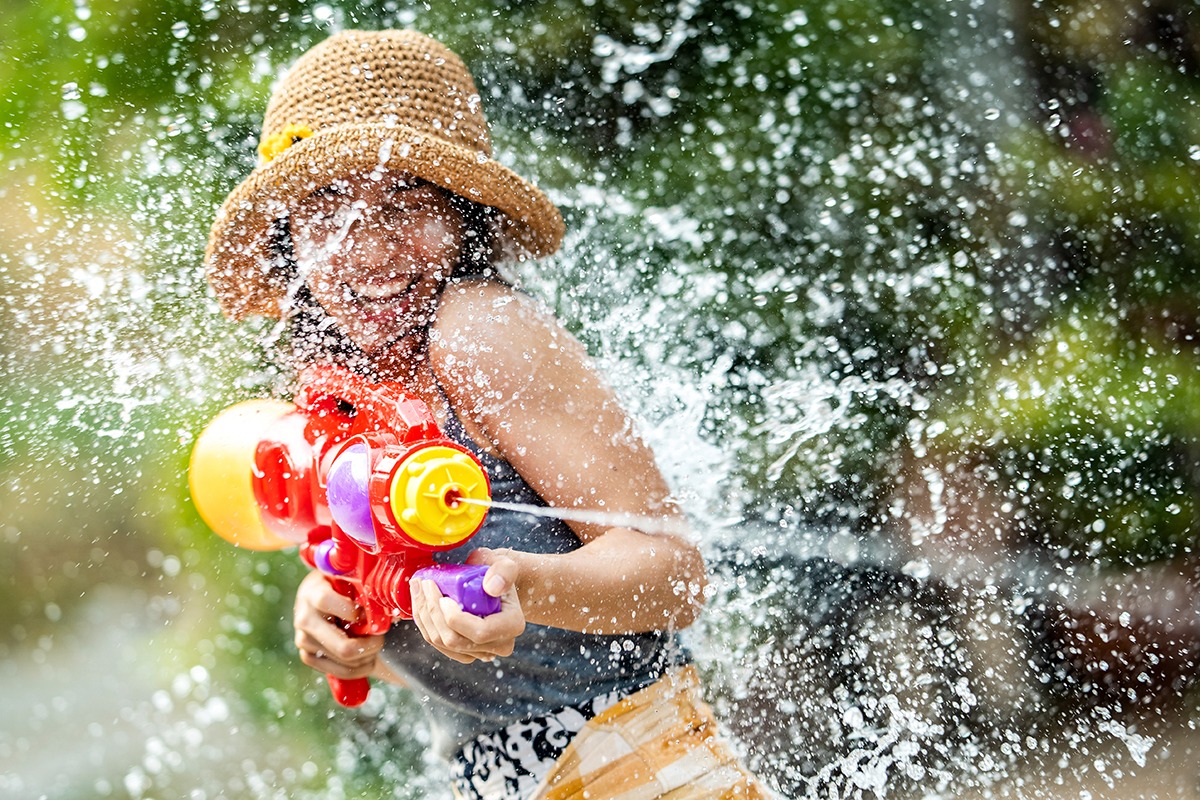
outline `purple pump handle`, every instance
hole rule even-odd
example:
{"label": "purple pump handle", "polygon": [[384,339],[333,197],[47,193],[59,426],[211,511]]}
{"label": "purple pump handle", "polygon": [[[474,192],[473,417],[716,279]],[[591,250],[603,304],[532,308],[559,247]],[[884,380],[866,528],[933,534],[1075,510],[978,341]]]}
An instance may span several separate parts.
{"label": "purple pump handle", "polygon": [[487,566],[468,565],[438,564],[431,567],[422,568],[413,574],[413,578],[420,580],[431,580],[438,586],[442,594],[455,600],[467,612],[481,617],[490,615],[499,611],[501,607],[501,600],[486,593],[483,588],[483,578],[487,571]]}
{"label": "purple pump handle", "polygon": [[333,539],[326,539],[316,546],[313,555],[315,564],[318,570],[330,576],[339,577],[345,575],[345,571],[339,570],[334,567],[331,561],[332,552],[336,544]]}

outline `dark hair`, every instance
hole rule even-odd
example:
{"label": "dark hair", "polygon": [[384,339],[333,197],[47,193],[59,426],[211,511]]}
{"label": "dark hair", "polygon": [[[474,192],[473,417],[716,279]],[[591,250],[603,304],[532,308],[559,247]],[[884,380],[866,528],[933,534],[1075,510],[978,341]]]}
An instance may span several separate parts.
{"label": "dark hair", "polygon": [[[275,219],[268,233],[272,270],[278,270],[287,293],[281,322],[266,345],[274,361],[289,369],[299,369],[314,362],[334,363],[370,377],[373,372],[367,354],[352,341],[312,295],[307,285],[300,277],[288,217]],[[492,277],[496,275],[495,262],[497,254],[497,223],[495,210],[442,189],[450,204],[462,217],[464,224],[462,253],[446,282],[467,277]]]}

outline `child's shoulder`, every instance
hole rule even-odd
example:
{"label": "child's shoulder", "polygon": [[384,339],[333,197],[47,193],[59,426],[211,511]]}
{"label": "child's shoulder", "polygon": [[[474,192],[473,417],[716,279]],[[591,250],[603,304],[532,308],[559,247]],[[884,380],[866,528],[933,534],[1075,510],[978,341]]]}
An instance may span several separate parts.
{"label": "child's shoulder", "polygon": [[482,312],[493,312],[512,302],[517,302],[526,296],[507,283],[487,277],[471,277],[452,280],[445,286],[440,298],[436,324],[444,324],[448,321],[456,321],[461,317],[470,317]]}
{"label": "child's shoulder", "polygon": [[552,316],[527,295],[502,282],[483,278],[454,281],[445,288],[440,299],[432,327],[431,343],[435,347],[460,349],[472,343],[492,347],[513,343],[526,342],[529,336],[536,332],[546,333],[558,327]]}
{"label": "child's shoulder", "polygon": [[582,359],[583,355],[572,338],[551,314],[528,295],[504,283],[483,279],[470,279],[449,284],[444,290],[430,331],[429,356],[435,375],[441,380],[453,383],[457,380],[488,385],[497,391],[517,391],[541,369]]}

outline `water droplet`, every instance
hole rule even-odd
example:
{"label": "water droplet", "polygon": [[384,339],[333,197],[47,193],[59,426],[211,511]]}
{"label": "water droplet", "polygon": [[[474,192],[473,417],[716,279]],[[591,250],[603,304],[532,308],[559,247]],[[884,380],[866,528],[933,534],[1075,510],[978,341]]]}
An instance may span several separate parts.
{"label": "water droplet", "polygon": [[185,21],[177,21],[172,25],[171,30],[172,35],[177,39],[183,39],[187,37],[190,31],[188,23]]}
{"label": "water droplet", "polygon": [[83,117],[87,112],[87,107],[81,102],[77,100],[66,100],[60,106],[60,110],[63,118],[69,121],[77,120]]}

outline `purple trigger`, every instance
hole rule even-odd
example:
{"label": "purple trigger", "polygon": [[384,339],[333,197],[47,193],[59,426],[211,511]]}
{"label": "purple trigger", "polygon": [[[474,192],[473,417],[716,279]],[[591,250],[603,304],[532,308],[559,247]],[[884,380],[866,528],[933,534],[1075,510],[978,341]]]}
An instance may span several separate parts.
{"label": "purple trigger", "polygon": [[413,576],[415,579],[433,581],[445,596],[452,598],[467,612],[481,617],[490,615],[499,611],[501,607],[501,600],[486,593],[483,588],[483,578],[487,571],[487,566],[467,565],[440,564],[418,570]]}
{"label": "purple trigger", "polygon": [[328,575],[335,576],[341,576],[346,574],[344,570],[339,570],[333,566],[331,558],[333,549],[337,545],[331,538],[322,542],[315,547],[314,558],[315,566],[322,572]]}

